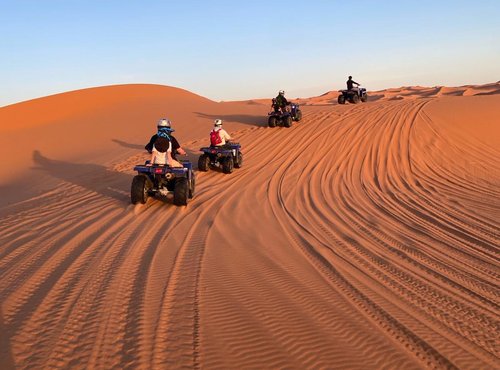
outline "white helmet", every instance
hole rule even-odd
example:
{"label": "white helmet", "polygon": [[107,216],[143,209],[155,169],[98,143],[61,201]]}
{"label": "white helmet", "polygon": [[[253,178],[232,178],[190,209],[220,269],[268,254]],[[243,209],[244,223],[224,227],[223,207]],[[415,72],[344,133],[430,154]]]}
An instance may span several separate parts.
{"label": "white helmet", "polygon": [[217,127],[221,127],[222,125],[222,121],[221,119],[218,119],[214,120],[214,126]]}
{"label": "white helmet", "polygon": [[279,93],[281,95],[285,95],[285,91],[284,90],[280,90]]}
{"label": "white helmet", "polygon": [[166,118],[161,118],[163,119],[160,119],[157,125],[158,128],[171,128],[171,122],[170,120]]}

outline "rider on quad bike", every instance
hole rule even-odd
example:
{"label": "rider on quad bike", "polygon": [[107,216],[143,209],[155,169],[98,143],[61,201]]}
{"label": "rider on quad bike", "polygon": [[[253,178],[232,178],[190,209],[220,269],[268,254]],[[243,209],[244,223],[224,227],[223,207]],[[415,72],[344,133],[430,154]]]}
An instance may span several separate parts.
{"label": "rider on quad bike", "polygon": [[357,85],[357,86],[361,85],[353,80],[352,81],[352,76],[348,76],[348,79],[346,83],[347,85],[347,90],[353,91],[354,89],[354,91],[358,88],[354,88],[353,85]]}
{"label": "rider on quad bike", "polygon": [[228,141],[232,139],[230,135],[222,128],[222,120],[220,119],[215,119],[214,122],[214,128],[211,130],[210,135],[210,145],[213,147],[225,147],[227,142]]}
{"label": "rider on quad bike", "polygon": [[156,164],[163,165],[167,165],[171,167],[182,167],[183,165],[176,160],[172,158],[172,143],[167,138],[163,137],[158,137],[153,146],[151,158],[150,163],[147,164],[147,166],[152,166]]}
{"label": "rider on quad bike", "polygon": [[151,154],[155,143],[158,137],[162,137],[166,138],[171,142],[172,148],[172,158],[177,161],[176,154],[184,155],[185,157],[186,153],[177,140],[171,133],[175,131],[175,130],[171,128],[171,122],[168,118],[163,118],[158,121],[157,127],[157,133],[151,137],[150,141],[144,148]]}
{"label": "rider on quad bike", "polygon": [[[355,104],[362,102],[366,102],[368,98],[367,91],[366,93],[366,88],[359,87],[360,84],[352,80],[352,76],[349,76],[347,82],[347,90],[339,90],[340,94],[337,100],[339,104],[344,104],[348,102]],[[354,87],[355,84],[358,87]]]}
{"label": "rider on quad bike", "polygon": [[285,92],[282,90],[280,90],[278,96],[272,100],[272,107],[276,113],[280,112],[285,113],[286,111],[286,106],[291,104],[289,103],[285,97]]}
{"label": "rider on quad bike", "polygon": [[221,168],[223,173],[228,174],[232,173],[234,168],[241,168],[243,161],[243,155],[241,151],[241,145],[238,143],[228,141],[233,139],[231,137],[222,127],[222,120],[217,118],[214,122],[214,127],[210,133],[210,146],[199,148],[204,153],[200,155],[198,162],[198,170],[204,172],[208,171],[211,168]]}
{"label": "rider on quad bike", "polygon": [[133,177],[131,188],[131,200],[132,204],[145,204],[148,198],[160,195],[165,196],[173,192],[173,203],[178,206],[182,206],[187,205],[188,199],[192,198],[194,194],[195,184],[195,177],[192,168],[192,164],[187,160],[183,160],[177,161],[174,156],[175,152],[184,155],[186,153],[180,146],[178,142],[171,134],[174,130],[171,127],[171,122],[167,119],[161,119],[157,125],[158,132],[152,137],[150,141],[145,147],[151,154],[151,159],[144,164],[136,165],[133,171],[137,171],[137,175]]}

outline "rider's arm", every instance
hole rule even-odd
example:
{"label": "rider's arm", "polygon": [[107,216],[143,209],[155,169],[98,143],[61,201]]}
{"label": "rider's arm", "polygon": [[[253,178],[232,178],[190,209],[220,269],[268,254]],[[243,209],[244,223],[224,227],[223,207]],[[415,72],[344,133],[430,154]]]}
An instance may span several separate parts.
{"label": "rider's arm", "polygon": [[152,136],[149,142],[145,147],[146,150],[150,153],[151,153],[155,142],[158,136],[156,134]]}
{"label": "rider's arm", "polygon": [[221,134],[225,137],[224,138],[226,141],[228,140],[231,140],[232,139],[230,135],[227,133],[228,132],[222,129],[221,132],[222,130]]}
{"label": "rider's arm", "polygon": [[175,137],[171,136],[172,152],[177,153],[181,155],[186,155],[186,153],[181,147],[178,141]]}

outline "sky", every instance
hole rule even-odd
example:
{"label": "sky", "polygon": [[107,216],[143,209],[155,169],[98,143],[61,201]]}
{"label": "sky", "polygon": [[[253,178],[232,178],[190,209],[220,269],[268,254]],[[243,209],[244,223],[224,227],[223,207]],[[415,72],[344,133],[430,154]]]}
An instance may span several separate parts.
{"label": "sky", "polygon": [[216,101],[240,100],[272,97],[282,88],[289,98],[316,96],[328,91],[344,88],[348,74],[369,90],[406,86],[456,86],[500,81],[500,0],[397,0],[360,0],[356,1],[318,0],[301,1],[179,0],[0,0],[0,106],[62,92],[97,86],[137,83],[150,83],[179,87]]}

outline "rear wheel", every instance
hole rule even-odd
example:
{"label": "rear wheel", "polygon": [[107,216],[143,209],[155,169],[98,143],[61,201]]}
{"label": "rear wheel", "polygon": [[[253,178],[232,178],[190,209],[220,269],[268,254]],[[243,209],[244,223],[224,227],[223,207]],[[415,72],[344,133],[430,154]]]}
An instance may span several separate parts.
{"label": "rear wheel", "polygon": [[175,187],[175,179],[173,179],[168,181],[167,180],[166,186],[167,190],[173,192]]}
{"label": "rear wheel", "polygon": [[224,173],[229,174],[233,172],[234,163],[233,160],[232,155],[231,157],[227,157],[223,160],[222,167]]}
{"label": "rear wheel", "polygon": [[201,171],[205,172],[209,170],[210,160],[209,156],[205,154],[202,154],[199,158],[198,163],[198,167],[199,171]]}
{"label": "rear wheel", "polygon": [[359,96],[356,94],[354,94],[351,99],[351,103],[355,104],[359,103]]}
{"label": "rear wheel", "polygon": [[276,117],[272,116],[270,118],[269,116],[268,123],[269,127],[276,127],[277,122]]}
{"label": "rear wheel", "polygon": [[338,104],[345,104],[345,98],[343,94],[341,95],[339,95],[338,98]]}
{"label": "rear wheel", "polygon": [[301,120],[302,118],[302,114],[301,110],[297,110],[295,117],[295,119],[297,122]]}
{"label": "rear wheel", "polygon": [[241,152],[238,152],[236,158],[234,165],[234,167],[239,168],[243,167],[242,166],[243,160],[243,156]]}
{"label": "rear wheel", "polygon": [[189,192],[189,197],[190,199],[193,198],[195,190],[195,176],[193,172],[190,183]]}
{"label": "rear wheel", "polygon": [[177,178],[175,182],[174,194],[173,201],[174,205],[179,206],[183,206],[187,205],[187,203],[189,192],[189,187],[187,178]]}
{"label": "rear wheel", "polygon": [[287,127],[291,127],[292,125],[292,119],[290,115],[289,115],[285,117],[284,118],[284,126]]}
{"label": "rear wheel", "polygon": [[149,191],[151,188],[151,183],[147,177],[143,175],[136,175],[133,179],[131,187],[131,203],[134,204],[140,203],[145,204],[147,200],[149,195]]}

